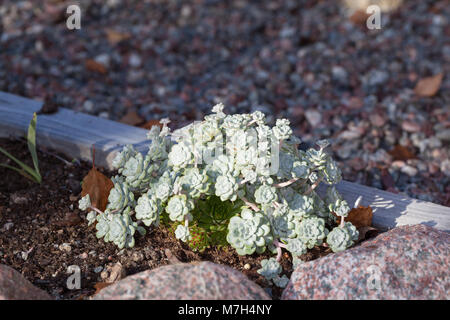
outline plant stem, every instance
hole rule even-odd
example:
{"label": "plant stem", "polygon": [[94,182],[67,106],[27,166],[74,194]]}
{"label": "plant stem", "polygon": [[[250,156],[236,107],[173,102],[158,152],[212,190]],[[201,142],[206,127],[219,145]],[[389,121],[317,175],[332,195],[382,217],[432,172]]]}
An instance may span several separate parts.
{"label": "plant stem", "polygon": [[244,203],[250,207],[256,212],[260,211],[259,207],[255,204],[249,201],[244,197],[243,196],[239,196],[239,197]]}
{"label": "plant stem", "polygon": [[90,210],[91,209],[95,211],[100,214],[104,214],[104,212],[93,206],[90,206]]}
{"label": "plant stem", "polygon": [[276,260],[278,263],[281,259],[282,255],[282,247],[286,247],[285,245],[281,243],[276,239],[275,239],[273,243],[277,249],[277,255]]}
{"label": "plant stem", "polygon": [[305,193],[305,195],[307,195],[311,193],[320,183],[322,180],[322,178],[319,178]]}
{"label": "plant stem", "polygon": [[280,188],[285,187],[293,183],[294,183],[300,179],[298,178],[293,178],[287,181],[272,185],[275,186],[273,187]]}
{"label": "plant stem", "polygon": [[344,221],[344,217],[342,216],[341,215],[340,227],[344,227],[345,223]]}

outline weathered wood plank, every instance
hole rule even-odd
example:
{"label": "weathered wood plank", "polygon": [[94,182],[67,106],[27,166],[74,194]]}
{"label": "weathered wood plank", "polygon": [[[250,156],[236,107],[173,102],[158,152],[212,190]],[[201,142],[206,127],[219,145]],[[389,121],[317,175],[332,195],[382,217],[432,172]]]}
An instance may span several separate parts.
{"label": "weathered wood plank", "polygon": [[[341,181],[336,187],[351,207],[358,197],[362,195],[362,200],[360,204],[364,206],[371,206],[374,212],[373,219],[373,225],[381,229],[389,229],[397,226],[417,224],[425,224],[446,231],[450,231],[450,208],[432,203],[414,199],[404,195],[388,192],[374,188],[346,181]],[[327,186],[322,184],[318,187],[321,197],[325,194]]]}
{"label": "weathered wood plank", "polygon": [[[37,122],[37,144],[60,151],[69,157],[92,161],[91,154],[92,145],[96,148],[96,165],[111,168],[111,161],[116,153],[123,145],[132,144],[139,150],[146,150],[148,143],[146,136],[147,131],[142,129],[66,109],[60,108],[57,113],[50,115],[39,115]],[[6,93],[0,92],[0,137],[24,137],[33,113],[41,108],[42,103]]]}
{"label": "weathered wood plank", "polygon": [[[148,145],[146,138],[146,130],[99,118],[65,109],[61,109],[58,113],[51,115],[38,115],[37,136],[38,145],[52,148],[71,157],[91,160],[91,146],[96,145],[96,162],[101,166],[111,168],[111,162],[115,154],[123,145],[132,144],[139,150],[144,152]],[[383,229],[389,229],[397,226],[413,224],[426,224],[445,231],[450,231],[450,208],[428,202],[421,201],[404,196],[349,182],[343,181],[336,187],[351,206],[359,195],[363,196],[361,204],[366,206],[370,205],[374,210],[373,224],[377,227]],[[42,103],[0,92],[0,137],[17,136],[24,136],[33,113],[40,109]],[[326,190],[326,186],[321,185],[318,192],[323,194]]]}

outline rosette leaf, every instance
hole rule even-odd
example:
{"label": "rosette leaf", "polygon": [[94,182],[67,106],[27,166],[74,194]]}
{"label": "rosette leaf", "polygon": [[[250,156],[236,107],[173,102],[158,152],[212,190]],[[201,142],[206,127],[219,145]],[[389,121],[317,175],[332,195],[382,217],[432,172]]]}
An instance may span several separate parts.
{"label": "rosette leaf", "polygon": [[304,241],[298,238],[293,238],[295,239],[289,239],[287,243],[286,248],[293,256],[299,256],[307,252],[307,248],[308,249]]}
{"label": "rosette leaf", "polygon": [[206,193],[210,187],[209,178],[205,170],[200,171],[199,169],[194,167],[186,170],[184,175],[181,179],[182,187],[187,192],[190,197],[194,199],[200,197],[200,195]]}
{"label": "rosette leaf", "polygon": [[219,197],[223,201],[229,200],[234,201],[236,200],[237,196],[237,191],[239,187],[239,186],[236,180],[237,179],[230,175],[220,175],[222,176],[218,176],[215,185],[215,195]]}
{"label": "rosette leaf", "polygon": [[306,151],[306,153],[307,161],[314,167],[318,170],[322,170],[326,167],[328,155],[321,149],[318,150],[311,148]]}
{"label": "rosette leaf", "polygon": [[326,241],[328,245],[329,245],[333,252],[338,252],[343,251],[352,246],[358,239],[359,233],[355,227],[350,222],[346,222],[343,227],[335,227],[328,235]]}
{"label": "rosette leaf", "polygon": [[123,147],[122,151],[118,153],[115,157],[112,162],[112,166],[116,169],[118,169],[119,173],[121,173],[125,164],[129,159],[134,157],[136,156],[138,152],[136,151],[132,145],[127,145]]}
{"label": "rosette leaf", "polygon": [[276,188],[268,185],[262,185],[257,189],[256,190],[254,195],[255,197],[255,201],[260,204],[263,205],[267,205],[272,203],[278,200],[278,196],[276,190]]}
{"label": "rosette leaf", "polygon": [[184,220],[186,215],[188,215],[191,210],[193,209],[194,205],[192,201],[193,200],[188,199],[186,195],[182,194],[180,195],[175,195],[170,198],[165,209],[168,214],[169,214],[169,218],[173,221],[180,221],[180,222]]}
{"label": "rosette leaf", "polygon": [[149,156],[144,157],[140,152],[135,156],[130,158],[125,164],[121,173],[125,177],[125,181],[129,184],[129,186],[135,189],[140,189],[147,188],[151,178],[152,168],[150,168],[150,164],[151,160]]}
{"label": "rosette leaf", "polygon": [[108,198],[108,203],[107,208],[111,210],[121,211],[130,206],[134,206],[134,195],[131,191],[127,182],[124,182],[120,177],[115,177],[112,179],[114,186],[110,191]]}
{"label": "rosette leaf", "polygon": [[290,127],[290,121],[287,119],[277,119],[276,124],[276,125],[272,130],[275,137],[279,140],[285,140],[289,139],[292,134],[292,130]]}
{"label": "rosette leaf", "polygon": [[350,211],[350,208],[347,202],[343,199],[342,198],[334,186],[327,188],[327,190],[325,200],[327,204],[330,211],[335,213],[339,216],[341,216],[346,217]]}
{"label": "rosette leaf", "polygon": [[159,216],[162,210],[161,206],[159,201],[153,197],[149,196],[149,194],[144,194],[138,199],[137,204],[135,208],[136,215],[136,219],[142,220],[145,225],[149,226],[153,224],[158,227],[159,223]]}
{"label": "rosette leaf", "polygon": [[79,200],[79,209],[83,211],[84,211],[90,208],[91,207],[91,203],[89,194],[87,194]]}
{"label": "rosette leaf", "polygon": [[296,227],[296,233],[298,234],[298,238],[304,242],[308,249],[310,249],[317,245],[321,245],[328,233],[328,231],[325,227],[325,220],[321,218],[315,217],[309,217],[311,218],[306,218],[301,221]]}
{"label": "rosette leaf", "polygon": [[191,151],[188,146],[184,145],[183,143],[179,143],[179,144],[174,145],[168,155],[169,165],[173,166],[175,170],[176,169],[184,168],[190,164],[193,163],[193,155]]}
{"label": "rosette leaf", "polygon": [[306,195],[302,195],[297,193],[295,193],[291,201],[288,202],[290,213],[299,218],[307,217],[312,215],[315,209],[314,204],[314,198],[310,196]]}
{"label": "rosette leaf", "polygon": [[192,238],[191,234],[190,233],[189,228],[183,225],[178,225],[175,231],[175,235],[177,239],[179,239],[184,242],[190,241]]}
{"label": "rosette leaf", "polygon": [[255,252],[262,253],[268,244],[272,243],[273,239],[270,233],[270,226],[269,222],[265,216],[259,213],[255,213],[245,207],[242,211],[240,216],[235,216],[231,218],[228,227],[227,241],[234,247],[239,255],[249,255]]}

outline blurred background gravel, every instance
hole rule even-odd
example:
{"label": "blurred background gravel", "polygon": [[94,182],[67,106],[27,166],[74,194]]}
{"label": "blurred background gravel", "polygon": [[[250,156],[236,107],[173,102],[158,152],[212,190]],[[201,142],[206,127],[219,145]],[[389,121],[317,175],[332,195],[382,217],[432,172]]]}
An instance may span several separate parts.
{"label": "blurred background gravel", "polygon": [[[170,116],[173,129],[202,118],[216,102],[224,101],[228,113],[262,110],[272,118],[285,117],[291,121],[297,135],[307,144],[324,137],[333,141],[331,151],[339,162],[345,179],[367,185],[450,206],[450,5],[448,1],[404,0],[396,10],[381,13],[382,29],[367,30],[365,13],[353,10],[340,1],[277,0],[271,1],[215,0],[171,1],[167,0],[31,1],[0,0],[0,90],[36,99],[50,99],[64,107],[135,125]],[[79,4],[82,10],[81,30],[67,30],[65,9],[70,4]],[[424,94],[419,89],[421,79],[428,90],[432,93]]]}

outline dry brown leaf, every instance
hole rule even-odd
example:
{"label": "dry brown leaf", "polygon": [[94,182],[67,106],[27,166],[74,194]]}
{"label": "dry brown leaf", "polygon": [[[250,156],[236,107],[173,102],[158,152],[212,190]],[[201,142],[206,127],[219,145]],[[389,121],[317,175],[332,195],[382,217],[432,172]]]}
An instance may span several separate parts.
{"label": "dry brown leaf", "polygon": [[[343,221],[350,222],[357,228],[365,227],[373,225],[372,224],[373,211],[370,206],[366,207],[360,206],[356,208],[351,209],[348,215],[349,216],[345,217],[345,220]],[[340,223],[340,217],[338,217],[336,222]]]}
{"label": "dry brown leaf", "polygon": [[356,25],[365,24],[369,16],[364,10],[356,10],[349,18],[352,23]]}
{"label": "dry brown leaf", "polygon": [[120,120],[120,122],[134,126],[136,126],[141,124],[145,121],[144,120],[137,112],[133,111],[128,111]]}
{"label": "dry brown leaf", "polygon": [[94,294],[94,295],[98,293],[103,289],[111,285],[113,283],[103,282],[99,282],[95,284],[94,287],[96,290]]}
{"label": "dry brown leaf", "polygon": [[150,130],[152,126],[156,126],[154,125],[160,126],[161,129],[164,126],[159,122],[161,121],[157,120],[153,119],[148,121],[144,124],[139,127],[144,128]]}
{"label": "dry brown leaf", "polygon": [[358,228],[357,228],[359,233],[358,242],[363,241],[376,235],[379,233],[378,229],[375,228],[370,226],[366,226]]}
{"label": "dry brown leaf", "polygon": [[114,186],[112,181],[107,177],[97,170],[94,166],[84,178],[82,185],[82,197],[89,194],[92,205],[102,211],[104,211],[106,208],[110,191]]}
{"label": "dry brown leaf", "polygon": [[416,157],[410,150],[405,147],[401,145],[396,145],[392,150],[388,152],[393,158],[393,160],[399,160],[406,161],[410,159],[415,159]]}
{"label": "dry brown leaf", "polygon": [[106,33],[108,41],[111,45],[114,45],[124,40],[126,40],[130,38],[130,34],[128,33],[124,33],[116,31],[112,29],[106,29]]}
{"label": "dry brown leaf", "polygon": [[414,91],[416,95],[423,97],[431,97],[435,95],[438,91],[440,89],[441,83],[443,79],[443,73],[439,73],[439,74],[429,77],[424,78],[419,81],[415,87]]}
{"label": "dry brown leaf", "polygon": [[106,66],[92,59],[87,59],[85,62],[85,66],[89,71],[96,72],[101,74],[105,74],[107,73],[107,69]]}

